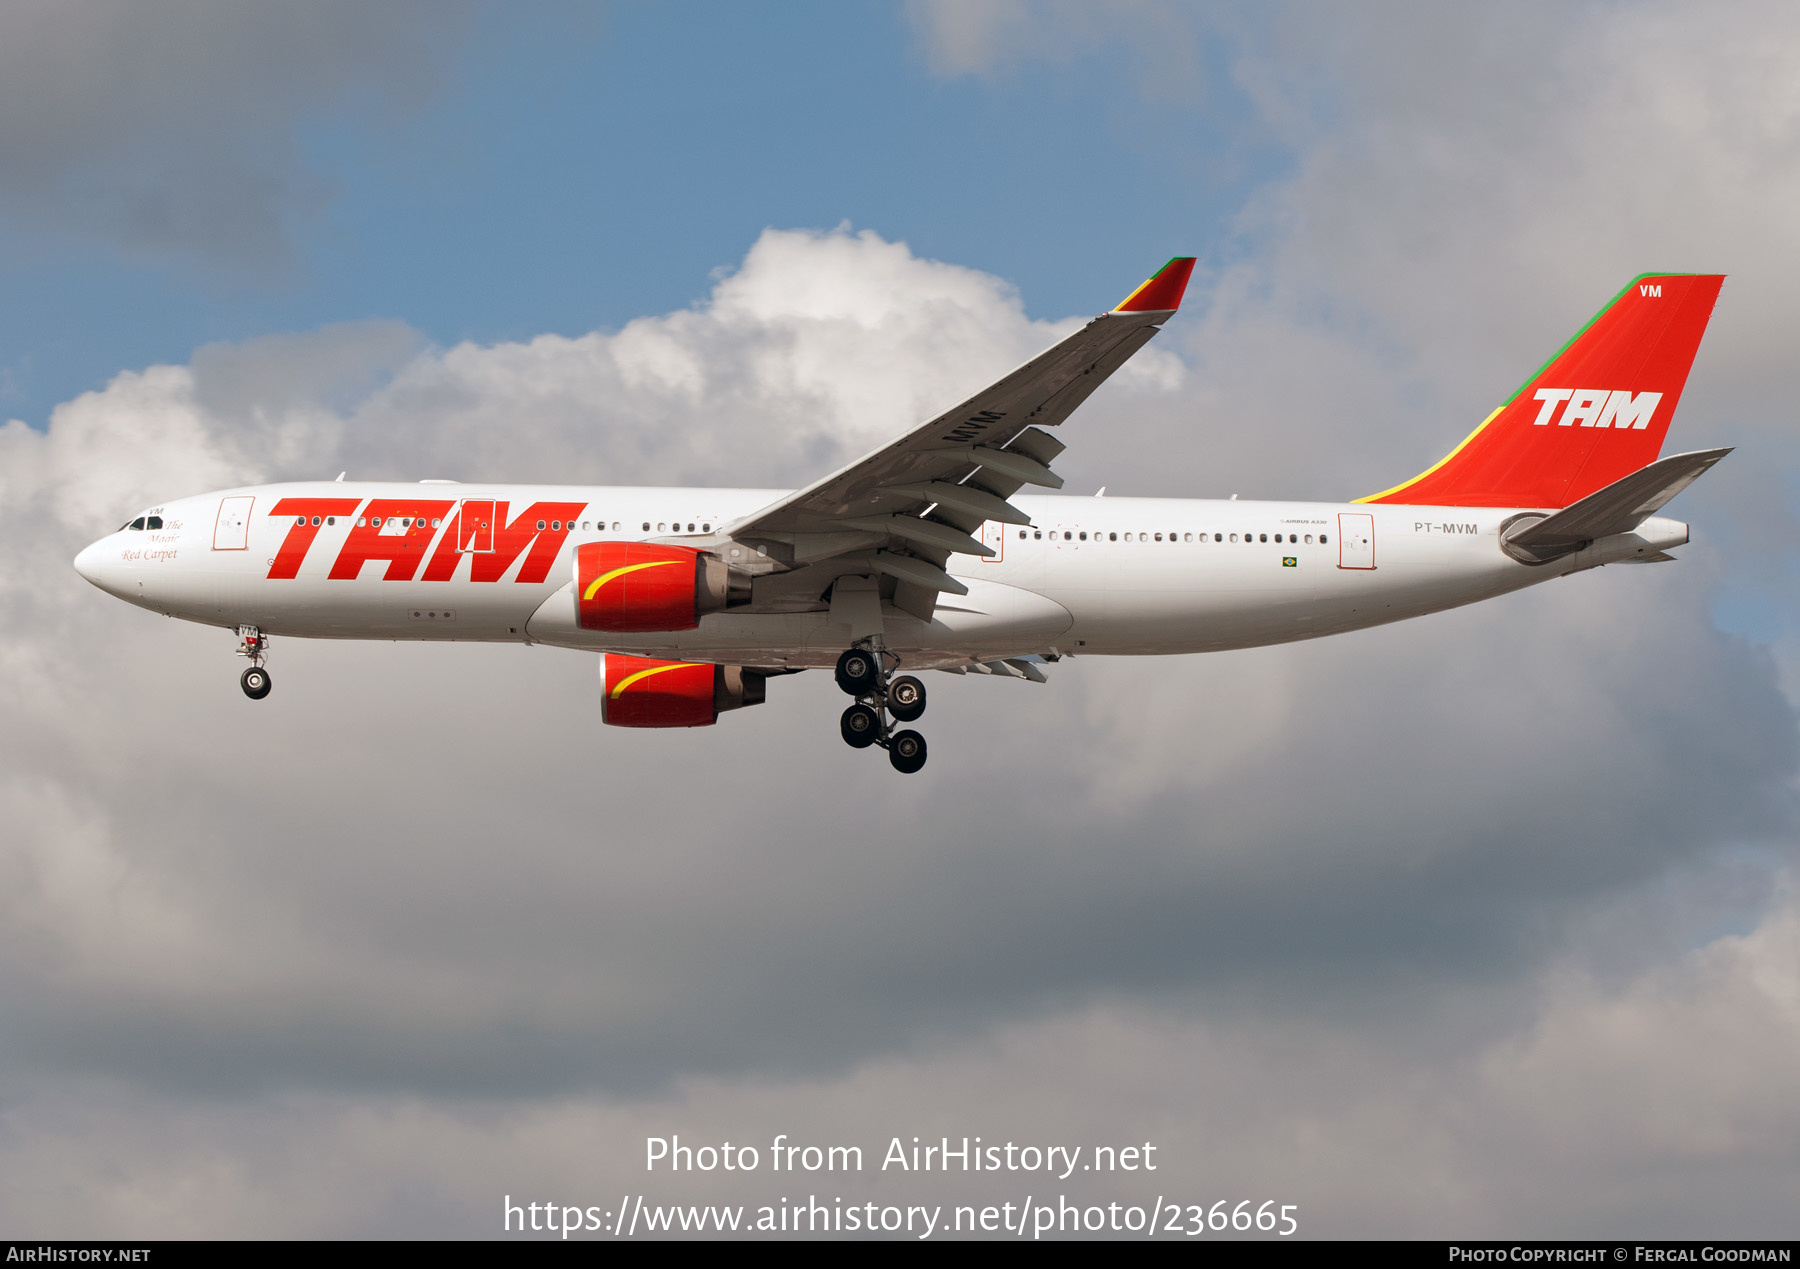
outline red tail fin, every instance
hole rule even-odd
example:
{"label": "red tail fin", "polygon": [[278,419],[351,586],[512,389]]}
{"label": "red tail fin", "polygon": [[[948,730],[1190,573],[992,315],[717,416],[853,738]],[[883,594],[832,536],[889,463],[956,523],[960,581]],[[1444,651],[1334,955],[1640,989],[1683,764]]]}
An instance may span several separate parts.
{"label": "red tail fin", "polygon": [[1644,274],[1635,279],[1448,456],[1410,481],[1357,501],[1367,503],[1562,508],[1656,461],[1723,280],[1723,275]]}

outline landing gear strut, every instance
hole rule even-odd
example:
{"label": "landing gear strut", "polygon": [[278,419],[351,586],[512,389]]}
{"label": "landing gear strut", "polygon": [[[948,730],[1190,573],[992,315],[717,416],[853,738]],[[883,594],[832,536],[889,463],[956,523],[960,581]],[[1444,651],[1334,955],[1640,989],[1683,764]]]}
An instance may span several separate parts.
{"label": "landing gear strut", "polygon": [[841,689],[858,700],[843,713],[839,728],[846,743],[857,749],[877,745],[887,750],[891,764],[901,773],[915,773],[925,765],[928,750],[924,738],[914,730],[891,731],[889,715],[897,722],[913,722],[924,713],[927,695],[922,681],[909,675],[888,679],[900,660],[881,648],[853,647],[839,657],[834,677]]}
{"label": "landing gear strut", "polygon": [[240,684],[246,696],[253,700],[260,700],[268,695],[272,687],[272,679],[263,664],[267,654],[268,639],[258,627],[245,625],[238,628],[240,642],[236,654],[249,658],[252,665],[240,676]]}

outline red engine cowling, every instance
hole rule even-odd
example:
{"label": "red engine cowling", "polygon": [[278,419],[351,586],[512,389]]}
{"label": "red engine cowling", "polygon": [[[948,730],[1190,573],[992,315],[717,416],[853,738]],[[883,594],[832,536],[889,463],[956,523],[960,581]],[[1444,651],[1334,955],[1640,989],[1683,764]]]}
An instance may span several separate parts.
{"label": "red engine cowling", "polygon": [[694,629],[702,614],[726,608],[730,576],[722,559],[688,547],[634,542],[598,542],[579,545],[574,556],[578,625],[585,629],[612,632],[651,632]]}
{"label": "red engine cowling", "polygon": [[766,675],[743,667],[665,661],[608,652],[602,655],[600,673],[604,689],[602,721],[609,725],[627,727],[692,727],[712,725],[720,712],[764,702],[766,691]]}

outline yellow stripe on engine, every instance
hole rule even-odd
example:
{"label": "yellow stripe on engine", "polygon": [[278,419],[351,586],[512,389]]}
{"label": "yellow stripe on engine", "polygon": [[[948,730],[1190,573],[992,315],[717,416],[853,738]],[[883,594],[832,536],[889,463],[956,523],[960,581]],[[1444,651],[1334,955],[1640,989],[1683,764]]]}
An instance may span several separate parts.
{"label": "yellow stripe on engine", "polygon": [[599,589],[608,582],[624,575],[643,569],[687,562],[680,560],[665,560],[640,563],[622,567],[609,571],[593,581],[588,587],[582,597],[584,602],[591,601]]}
{"label": "yellow stripe on engine", "polygon": [[617,685],[610,694],[609,699],[616,699],[629,687],[645,678],[698,663],[670,663],[643,670],[629,676]]}

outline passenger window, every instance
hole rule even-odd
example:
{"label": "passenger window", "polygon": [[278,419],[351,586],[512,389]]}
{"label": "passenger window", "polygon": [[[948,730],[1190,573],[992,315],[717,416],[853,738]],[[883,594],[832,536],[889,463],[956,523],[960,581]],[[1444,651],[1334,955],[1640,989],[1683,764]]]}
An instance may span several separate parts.
{"label": "passenger window", "polygon": [[1117,541],[1118,536],[1116,532],[1109,534],[1109,540]]}
{"label": "passenger window", "polygon": [[1163,539],[1163,535],[1160,531],[1154,534],[1154,540],[1160,543]]}
{"label": "passenger window", "polygon": [[335,526],[336,520],[336,516],[328,516],[326,519],[326,526]]}
{"label": "passenger window", "polygon": [[643,531],[648,532],[651,528],[650,522],[643,522],[642,527]]}
{"label": "passenger window", "polygon": [[1193,534],[1188,533],[1183,535],[1183,540],[1186,542],[1193,542]]}
{"label": "passenger window", "polygon": [[[321,518],[318,516],[313,516],[311,522],[312,526],[317,526],[321,524]],[[160,527],[154,524],[150,527]],[[304,522],[304,517],[302,517],[302,522]]]}
{"label": "passenger window", "polygon": [[1072,540],[1073,534],[1069,531],[1064,531],[1064,540]]}
{"label": "passenger window", "polygon": [[358,517],[357,522],[357,527],[366,527],[366,517]]}
{"label": "passenger window", "polygon": [[1028,531],[1024,529],[1020,529],[1018,535],[1019,539],[1024,540],[1028,537]]}
{"label": "passenger window", "polygon": [[1078,540],[1086,541],[1088,536],[1086,532],[1083,531],[1078,534]]}
{"label": "passenger window", "polygon": [[1268,539],[1266,534],[1262,534],[1260,540],[1263,542],[1267,542]]}
{"label": "passenger window", "polygon": [[662,532],[666,531],[666,522],[658,522],[657,527],[657,531]]}
{"label": "passenger window", "polygon": [[702,523],[702,531],[710,533],[710,523]]}
{"label": "passenger window", "polygon": [[[297,527],[305,526],[307,521],[305,516],[298,516],[295,523]],[[143,521],[141,520],[133,523],[133,528],[143,528]]]}
{"label": "passenger window", "polygon": [[1213,540],[1216,542],[1221,542],[1223,539],[1221,534],[1215,533],[1213,536]]}
{"label": "passenger window", "polygon": [[1313,535],[1307,534],[1305,537],[1305,544],[1313,544]]}
{"label": "passenger window", "polygon": [[540,520],[536,524],[537,531],[544,531],[547,527],[546,521]]}
{"label": "passenger window", "polygon": [[1238,536],[1235,532],[1230,535],[1230,542],[1235,543],[1238,541]]}
{"label": "passenger window", "polygon": [[1034,540],[1041,540],[1042,536],[1041,530],[1037,530],[1039,531],[1034,531]]}
{"label": "passenger window", "polygon": [[695,531],[695,525],[692,523],[688,523],[687,527],[687,531],[691,533]]}
{"label": "passenger window", "polygon": [[1320,544],[1326,544],[1328,541],[1327,535],[1321,534],[1319,537]]}

